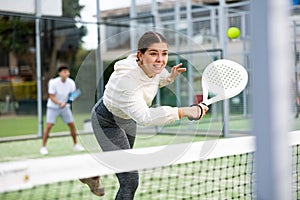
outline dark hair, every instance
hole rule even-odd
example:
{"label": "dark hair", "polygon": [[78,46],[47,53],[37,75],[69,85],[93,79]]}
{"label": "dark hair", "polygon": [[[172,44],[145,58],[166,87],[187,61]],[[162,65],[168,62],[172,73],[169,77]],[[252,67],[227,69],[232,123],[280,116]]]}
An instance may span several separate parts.
{"label": "dark hair", "polygon": [[162,43],[167,43],[167,41],[164,36],[157,32],[150,31],[145,33],[140,37],[140,38],[138,42],[138,50],[142,52],[140,53],[145,53],[148,47],[154,43],[159,43],[164,42]]}
{"label": "dark hair", "polygon": [[57,70],[58,72],[58,73],[62,71],[63,70],[69,70],[69,67],[66,65],[63,65],[59,66]]}

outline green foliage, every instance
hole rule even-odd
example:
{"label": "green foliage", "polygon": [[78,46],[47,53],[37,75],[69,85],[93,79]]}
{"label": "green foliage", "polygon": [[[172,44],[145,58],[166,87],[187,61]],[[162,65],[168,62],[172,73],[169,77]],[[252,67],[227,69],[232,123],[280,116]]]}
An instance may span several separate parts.
{"label": "green foliage", "polygon": [[[78,44],[74,46],[78,47],[77,48],[73,50],[72,57],[68,64],[70,65],[70,73],[71,78],[75,78],[79,68],[76,63],[76,59],[75,57],[76,53],[80,47],[80,43],[82,40],[81,38],[87,35],[87,29],[84,25],[79,27],[74,23],[69,25],[69,29],[75,29],[71,32],[75,33],[77,40],[75,41],[68,42],[68,40],[75,40],[73,35],[72,39],[68,38],[67,36],[66,43],[71,44]],[[79,4],[79,0],[63,0],[63,17],[75,19],[76,18],[81,18],[80,12],[85,7]]]}
{"label": "green foliage", "polygon": [[81,17],[80,12],[84,7],[79,4],[79,0],[63,0],[63,17],[73,18],[77,17]]}
{"label": "green foliage", "polygon": [[[3,52],[12,52],[19,56],[23,56],[24,54],[28,53],[30,48],[35,46],[35,20],[24,17],[16,16],[7,16],[3,15],[5,16],[0,16],[0,47]],[[87,30],[85,26],[77,27],[75,20],[65,23],[66,22],[55,21],[51,26],[53,27],[47,27],[48,19],[42,21],[41,26],[42,32],[45,31],[42,40],[43,50],[47,57],[51,56],[51,51],[54,46],[53,36],[56,35],[46,36],[51,32],[55,31],[55,29],[69,29],[65,32],[66,36],[65,44],[72,44],[75,48],[72,53],[74,56],[80,46],[81,38],[87,34]],[[73,19],[81,17],[80,13],[84,6],[79,5],[79,0],[63,0],[63,17]],[[68,64],[72,67],[76,64],[73,58]],[[72,72],[72,74],[76,74],[77,70],[75,67],[75,72]],[[55,22],[57,26],[52,26]],[[47,31],[43,30],[46,28],[48,29]]]}
{"label": "green foliage", "polygon": [[17,54],[27,53],[30,46],[33,46],[34,40],[34,34],[35,28],[34,21],[25,21],[20,19],[22,18],[18,17],[12,17],[11,19],[6,16],[5,16],[0,19],[0,46],[3,50],[10,51],[11,51]]}

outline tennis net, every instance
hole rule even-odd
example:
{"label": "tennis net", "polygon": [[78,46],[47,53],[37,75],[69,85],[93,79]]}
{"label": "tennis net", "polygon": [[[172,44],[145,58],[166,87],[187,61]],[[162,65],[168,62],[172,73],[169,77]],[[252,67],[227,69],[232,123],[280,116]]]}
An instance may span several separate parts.
{"label": "tennis net", "polygon": [[[139,170],[140,181],[136,195],[136,199],[239,199],[255,199],[255,170],[254,166],[255,150],[255,140],[253,136],[242,137],[172,145],[101,153],[84,154],[69,156],[0,163],[0,200],[23,199],[33,200],[38,199],[100,199],[90,192],[88,187],[80,182],[79,178],[101,175],[106,194],[102,199],[113,199],[118,189],[118,182],[114,174],[134,170]],[[293,190],[295,199],[299,199],[299,158],[300,132],[291,132],[290,137],[290,143],[292,148],[293,174]]]}

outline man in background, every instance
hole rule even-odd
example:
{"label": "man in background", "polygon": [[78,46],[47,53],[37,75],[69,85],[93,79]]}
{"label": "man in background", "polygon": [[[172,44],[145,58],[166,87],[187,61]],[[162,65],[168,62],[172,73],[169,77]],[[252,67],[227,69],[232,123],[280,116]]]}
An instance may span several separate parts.
{"label": "man in background", "polygon": [[46,147],[47,140],[51,129],[55,123],[57,117],[60,116],[64,122],[69,126],[70,132],[73,140],[74,146],[74,151],[84,151],[84,149],[81,145],[77,143],[76,130],[71,110],[70,105],[67,101],[70,93],[76,90],[76,86],[74,81],[70,77],[69,79],[70,73],[69,69],[67,65],[62,65],[58,67],[58,74],[59,76],[50,80],[48,86],[48,92],[49,96],[47,104],[46,119],[46,124],[43,137],[42,146],[40,150],[40,154],[47,155],[48,151]]}

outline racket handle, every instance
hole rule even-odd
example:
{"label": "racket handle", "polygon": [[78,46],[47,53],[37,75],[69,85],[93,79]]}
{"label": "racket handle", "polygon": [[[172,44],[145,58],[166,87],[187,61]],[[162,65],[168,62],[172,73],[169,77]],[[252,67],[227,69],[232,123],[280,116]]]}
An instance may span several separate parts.
{"label": "racket handle", "polygon": [[76,97],[77,96],[73,93],[70,93],[69,97],[67,101],[67,103],[72,103]]}
{"label": "racket handle", "polygon": [[199,103],[202,104],[206,106],[209,106],[205,103],[203,102]]}
{"label": "racket handle", "polygon": [[202,104],[206,106],[208,106],[212,104],[212,103],[211,99],[205,99],[199,104]]}

